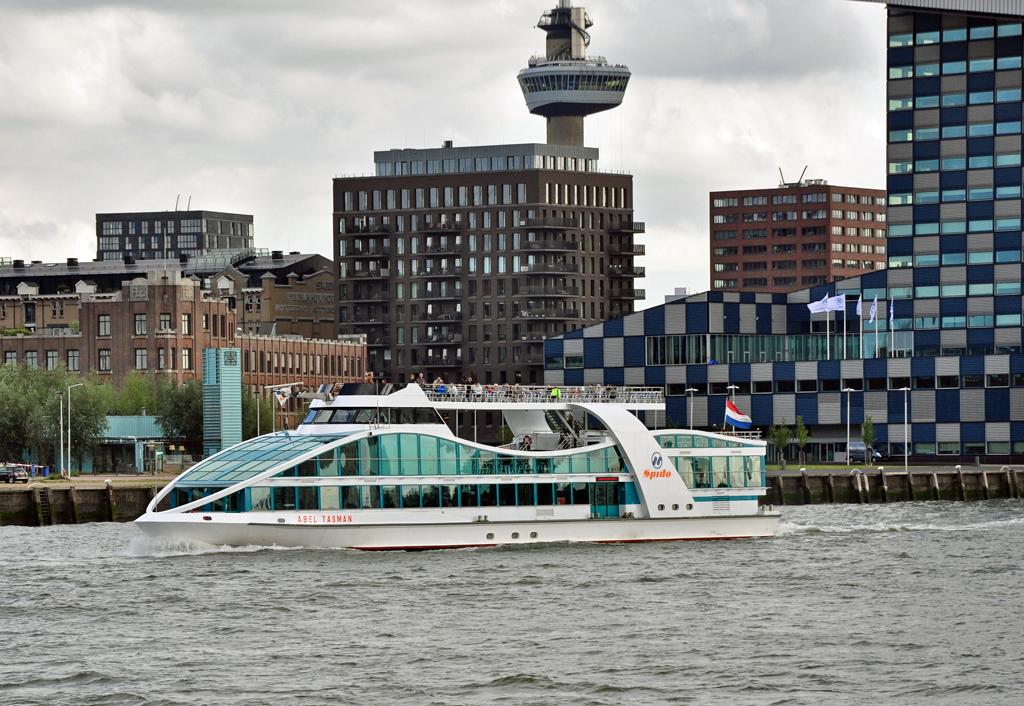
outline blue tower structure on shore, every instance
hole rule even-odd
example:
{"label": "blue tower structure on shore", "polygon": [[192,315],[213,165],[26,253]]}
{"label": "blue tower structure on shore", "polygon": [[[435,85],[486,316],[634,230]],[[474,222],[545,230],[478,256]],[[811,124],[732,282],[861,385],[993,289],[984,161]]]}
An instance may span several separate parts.
{"label": "blue tower structure on shore", "polygon": [[203,350],[203,388],[204,456],[209,456],[242,441],[241,390],[242,389],[241,352],[236,348],[208,348]]}
{"label": "blue tower structure on shore", "polygon": [[631,74],[626,66],[609,64],[602,56],[586,57],[586,50],[590,42],[589,28],[593,25],[583,7],[572,7],[571,0],[559,0],[559,6],[544,13],[537,25],[547,33],[545,57],[531,57],[528,67],[519,73],[518,78],[530,112],[547,118],[547,143],[584,147],[584,118],[588,115],[617,107],[621,104]]}

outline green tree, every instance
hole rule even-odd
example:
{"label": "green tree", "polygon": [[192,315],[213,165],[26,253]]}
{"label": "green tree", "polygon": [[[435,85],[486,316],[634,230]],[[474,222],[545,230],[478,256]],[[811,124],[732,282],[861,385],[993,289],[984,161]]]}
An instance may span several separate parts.
{"label": "green tree", "polygon": [[[243,381],[242,388],[242,436],[243,440],[257,436],[257,432],[262,435],[270,433],[272,429],[275,400],[260,399],[249,392],[249,387]],[[257,410],[259,414],[259,422],[257,425]]]}
{"label": "green tree", "polygon": [[768,430],[767,434],[770,441],[776,448],[778,452],[780,469],[786,471],[786,461],[785,457],[786,449],[791,442],[793,435],[791,430],[786,425],[786,419],[783,417],[781,425],[771,426]]}
{"label": "green tree", "polygon": [[798,447],[799,459],[798,463],[805,463],[804,456],[804,448],[810,437],[810,433],[806,426],[803,423],[802,416],[796,416],[796,426],[794,435],[794,439]]}
{"label": "green tree", "polygon": [[144,408],[149,415],[156,414],[159,404],[159,394],[161,385],[154,372],[145,373],[132,369],[125,376],[116,391],[109,389],[108,402],[108,414],[119,416],[141,415]]}
{"label": "green tree", "polygon": [[190,378],[179,386],[173,383],[161,387],[160,396],[156,414],[159,424],[167,439],[183,443],[194,453],[201,453],[203,441],[203,390],[201,382]]}
{"label": "green tree", "polygon": [[872,446],[875,436],[873,421],[871,415],[866,415],[861,426],[861,439],[869,449]]}

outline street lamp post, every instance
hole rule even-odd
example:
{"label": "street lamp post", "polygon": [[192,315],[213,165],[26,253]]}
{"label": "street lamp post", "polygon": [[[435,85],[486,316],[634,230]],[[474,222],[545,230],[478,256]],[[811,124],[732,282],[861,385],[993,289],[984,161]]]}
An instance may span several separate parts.
{"label": "street lamp post", "polygon": [[62,477],[64,472],[64,451],[63,414],[63,391],[56,391],[60,401],[59,423],[60,427],[59,439],[60,447],[59,455],[60,459],[60,470]]}
{"label": "street lamp post", "polygon": [[692,432],[693,428],[693,393],[697,391],[697,389],[692,387],[688,387],[686,391],[690,398],[689,413],[689,428]]}
{"label": "street lamp post", "polygon": [[68,474],[69,480],[71,475],[71,464],[72,466],[71,451],[72,446],[71,437],[71,389],[84,385],[84,383],[78,383],[68,386],[68,418],[67,441],[68,463]]}
{"label": "street lamp post", "polygon": [[851,466],[850,451],[850,425],[851,419],[850,394],[853,390],[853,388],[847,387],[841,391],[847,393],[847,408],[846,412],[847,420],[847,440],[846,449],[847,465]]}
{"label": "street lamp post", "polygon": [[905,472],[908,472],[908,457],[909,449],[908,426],[908,394],[911,388],[907,387],[904,387],[899,390],[904,392],[904,446],[905,468]]}

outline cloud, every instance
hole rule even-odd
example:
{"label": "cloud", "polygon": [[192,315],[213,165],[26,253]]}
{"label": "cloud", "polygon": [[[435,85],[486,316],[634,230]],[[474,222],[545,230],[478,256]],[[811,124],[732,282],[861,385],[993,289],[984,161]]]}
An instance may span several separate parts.
{"label": "cloud", "polygon": [[[0,255],[37,259],[94,256],[94,213],[172,208],[178,193],[199,207],[255,214],[257,246],[331,253],[331,178],[337,174],[370,173],[373,150],[407,146],[544,141],[544,122],[527,113],[515,77],[530,55],[543,51],[544,35],[533,26],[553,2],[424,0],[384,3],[326,0],[179,0],[175,1],[8,0],[0,10]],[[649,305],[681,285],[709,286],[707,194],[710,190],[774,185],[779,166],[795,177],[806,163],[809,175],[840,183],[881,187],[884,161],[884,8],[842,0],[694,0],[688,2],[592,0],[586,7],[594,22],[591,51],[630,66],[634,76],[622,108],[587,119],[587,143],[602,149],[602,168],[634,173],[637,217],[647,223],[646,287]]]}

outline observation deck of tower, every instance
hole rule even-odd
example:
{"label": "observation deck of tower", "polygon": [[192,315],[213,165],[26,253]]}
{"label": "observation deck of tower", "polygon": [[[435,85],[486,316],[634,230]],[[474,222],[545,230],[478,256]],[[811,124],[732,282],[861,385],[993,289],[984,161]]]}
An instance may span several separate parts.
{"label": "observation deck of tower", "polygon": [[586,57],[586,50],[590,42],[588,30],[592,24],[583,7],[573,7],[570,0],[559,0],[559,6],[544,13],[537,26],[547,32],[546,56],[530,58],[528,67],[517,76],[531,114],[544,116],[547,120],[547,143],[584,147],[584,119],[587,115],[615,108],[621,104],[631,74],[627,66],[610,64],[601,56]]}

